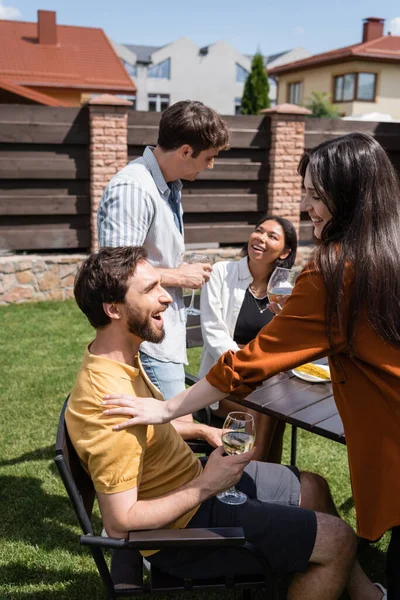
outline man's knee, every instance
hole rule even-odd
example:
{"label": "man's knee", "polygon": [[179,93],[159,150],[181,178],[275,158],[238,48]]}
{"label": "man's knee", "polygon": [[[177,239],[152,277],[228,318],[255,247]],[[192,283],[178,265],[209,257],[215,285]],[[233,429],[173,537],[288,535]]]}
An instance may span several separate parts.
{"label": "man's knee", "polygon": [[339,518],[331,515],[320,513],[316,513],[317,519],[317,533],[314,548],[309,562],[314,562],[320,564],[326,564],[332,562],[337,562],[350,569],[356,558],[357,540],[354,532],[349,525]]}
{"label": "man's knee", "polygon": [[318,512],[327,512],[336,514],[330,492],[329,486],[326,480],[321,476],[317,474],[309,472],[301,472],[300,477],[301,491],[300,506]]}

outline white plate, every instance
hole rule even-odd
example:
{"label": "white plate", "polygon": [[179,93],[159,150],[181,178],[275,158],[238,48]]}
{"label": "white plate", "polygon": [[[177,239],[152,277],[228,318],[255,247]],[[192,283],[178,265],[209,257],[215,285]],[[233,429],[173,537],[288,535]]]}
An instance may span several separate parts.
{"label": "white plate", "polygon": [[[298,370],[293,368],[292,373],[299,378],[308,382],[315,383],[327,383],[331,381],[331,379],[326,379],[318,377],[298,371]],[[328,365],[324,365],[316,363],[310,363],[317,365],[325,370],[330,377],[330,370]]]}

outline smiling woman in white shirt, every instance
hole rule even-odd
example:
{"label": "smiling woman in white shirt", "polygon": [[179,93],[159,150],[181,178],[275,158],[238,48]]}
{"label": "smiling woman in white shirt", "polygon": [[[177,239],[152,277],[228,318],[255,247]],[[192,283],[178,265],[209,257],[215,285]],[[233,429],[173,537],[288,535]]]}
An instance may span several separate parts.
{"label": "smiling woman in white shirt", "polygon": [[[262,327],[274,317],[268,308],[267,286],[269,278],[277,266],[291,268],[295,261],[297,246],[297,236],[293,224],[286,219],[274,216],[265,216],[257,224],[242,252],[242,258],[238,261],[223,261],[215,264],[209,282],[202,288],[200,304],[201,312],[201,325],[204,344],[199,377],[203,377],[226,350],[236,351],[254,338]],[[255,459],[271,462],[280,462],[282,451],[282,441],[285,424],[265,415],[246,409],[255,419],[257,438],[257,455]],[[242,409],[240,405],[226,399],[211,407],[214,415],[221,418],[221,425],[228,412]]]}

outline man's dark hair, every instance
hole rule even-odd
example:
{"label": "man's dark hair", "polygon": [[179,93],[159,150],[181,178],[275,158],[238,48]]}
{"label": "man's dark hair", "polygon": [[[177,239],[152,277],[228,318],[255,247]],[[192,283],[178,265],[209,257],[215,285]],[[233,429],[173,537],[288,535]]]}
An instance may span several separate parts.
{"label": "man's dark hair", "polygon": [[203,151],[211,148],[221,150],[228,149],[230,140],[229,137],[229,131],[226,123],[215,111],[198,101],[191,101],[187,100],[178,102],[172,105],[162,113],[159,129],[158,144],[163,150],[174,150],[186,144],[192,148],[194,158]]}
{"label": "man's dark hair", "polygon": [[114,248],[108,247],[102,248],[99,252],[91,254],[82,264],[76,276],[74,286],[74,294],[76,302],[91,324],[95,328],[103,327],[111,322],[111,318],[104,313],[103,303],[123,303],[127,290],[127,281],[134,273],[139,262],[147,259],[147,252],[142,246],[127,246]]}

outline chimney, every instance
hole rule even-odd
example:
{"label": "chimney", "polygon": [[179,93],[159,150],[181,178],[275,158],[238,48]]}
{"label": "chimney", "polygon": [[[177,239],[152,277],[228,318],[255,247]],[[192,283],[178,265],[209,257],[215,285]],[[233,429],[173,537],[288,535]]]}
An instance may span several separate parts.
{"label": "chimney", "polygon": [[37,35],[39,44],[50,45],[57,45],[56,13],[55,11],[38,10],[38,25],[37,29],[38,35]]}
{"label": "chimney", "polygon": [[384,35],[384,19],[373,17],[369,17],[364,20],[363,27],[363,34],[362,43],[368,42],[381,37]]}

